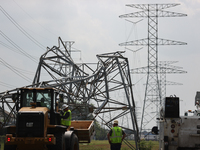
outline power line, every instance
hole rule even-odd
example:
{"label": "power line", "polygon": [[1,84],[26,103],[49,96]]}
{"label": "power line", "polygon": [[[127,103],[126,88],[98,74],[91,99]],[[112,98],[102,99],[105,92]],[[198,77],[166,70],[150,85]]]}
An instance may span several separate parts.
{"label": "power line", "polygon": [[[12,65],[10,65],[11,67],[17,69],[21,74],[34,75],[35,75],[35,72],[30,71],[22,69],[18,67],[16,67]],[[46,76],[48,75],[44,73],[40,73],[42,74],[41,75]],[[2,62],[0,65],[4,65]]]}
{"label": "power line", "polygon": [[[140,20],[135,22],[125,19],[127,21],[133,24],[130,32],[129,33],[129,34],[127,38],[126,43],[128,41],[133,31],[133,29],[136,25],[137,23],[143,20],[144,19],[140,19]],[[137,37],[136,36],[136,38],[137,38]]]}
{"label": "power line", "polygon": [[0,62],[5,66],[15,73],[19,76],[23,78],[25,80],[29,82],[33,80],[24,75],[16,69],[10,65],[1,58],[0,57]]}
{"label": "power line", "polygon": [[0,33],[2,36],[4,38],[12,45],[18,50],[25,56],[29,58],[33,61],[37,63],[37,60],[32,56],[25,51],[16,44],[9,38],[0,30]]}
{"label": "power line", "polygon": [[19,54],[23,54],[21,53],[17,50],[10,46],[1,41],[0,40],[0,44],[5,47]]}
{"label": "power line", "polygon": [[[11,50],[12,51],[24,56],[26,55],[24,54],[18,50],[17,50],[12,47],[1,41],[0,40],[0,44],[5,47]],[[39,58],[35,56],[33,56],[29,55],[35,60],[38,60]],[[24,52],[25,52],[25,51],[24,50]]]}
{"label": "power line", "polygon": [[38,24],[44,29],[46,30],[50,33],[56,36],[56,37],[58,36],[54,33],[50,31],[52,30],[49,30],[42,25],[37,21],[29,14],[14,0],[13,0],[16,5],[28,16]]}
{"label": "power line", "polygon": [[[11,67],[16,69],[23,74],[31,75],[35,75],[35,72],[30,71],[19,68],[12,65],[10,65]],[[1,64],[0,65],[5,65],[3,63]]]}
{"label": "power line", "polygon": [[11,88],[16,87],[18,86],[16,86],[2,82],[3,81],[0,81],[0,85],[6,87]]}
{"label": "power line", "polygon": [[2,6],[0,6],[0,11],[14,24],[25,36],[39,47],[42,49],[45,49],[45,46],[44,46],[34,38],[20,26],[8,13],[4,10]]}

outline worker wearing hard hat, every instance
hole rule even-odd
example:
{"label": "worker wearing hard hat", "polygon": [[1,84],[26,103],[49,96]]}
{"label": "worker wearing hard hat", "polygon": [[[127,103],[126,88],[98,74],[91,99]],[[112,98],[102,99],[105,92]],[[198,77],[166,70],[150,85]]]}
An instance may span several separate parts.
{"label": "worker wearing hard hat", "polygon": [[61,125],[63,125],[67,126],[67,129],[71,124],[71,112],[68,108],[68,105],[64,104],[63,104],[61,109],[62,109],[60,116],[61,116]]}
{"label": "worker wearing hard hat", "polygon": [[121,144],[124,139],[126,135],[122,129],[120,129],[122,128],[118,126],[118,120],[115,120],[113,126],[107,135],[108,141],[109,141],[111,150],[120,150],[121,148]]}

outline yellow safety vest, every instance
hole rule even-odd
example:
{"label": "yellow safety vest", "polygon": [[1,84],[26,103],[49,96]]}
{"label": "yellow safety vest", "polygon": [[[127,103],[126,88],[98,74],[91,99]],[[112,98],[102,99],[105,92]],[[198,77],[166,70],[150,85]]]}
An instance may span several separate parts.
{"label": "yellow safety vest", "polygon": [[41,107],[47,107],[47,105],[43,102],[39,103],[41,104]]}
{"label": "yellow safety vest", "polygon": [[112,133],[110,137],[111,143],[121,143],[122,141],[122,129],[120,127],[116,126],[117,127],[110,128],[112,129]]}
{"label": "yellow safety vest", "polygon": [[[66,119],[61,118],[61,125],[70,126],[71,124],[71,112],[72,111],[68,110],[69,114],[70,114],[68,118]],[[65,116],[65,114],[68,112],[66,112],[62,115]]]}

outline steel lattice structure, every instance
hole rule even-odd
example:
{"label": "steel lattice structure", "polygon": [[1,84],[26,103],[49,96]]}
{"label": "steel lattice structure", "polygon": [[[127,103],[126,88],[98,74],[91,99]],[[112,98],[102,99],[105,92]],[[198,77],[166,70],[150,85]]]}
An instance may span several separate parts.
{"label": "steel lattice structure", "polygon": [[[47,51],[41,56],[32,85],[28,85],[25,87],[53,87],[62,93],[64,102],[67,103],[72,111],[72,119],[98,119],[110,129],[113,120],[118,119],[122,128],[133,134],[136,142],[136,147],[134,147],[125,141],[127,145],[129,145],[130,149],[139,149],[137,144],[139,140],[138,132],[138,128],[135,111],[135,105],[132,88],[128,59],[121,55],[125,52],[116,52],[98,55],[97,54],[98,62],[96,68],[94,69],[86,64],[76,64],[73,60],[66,46],[66,42],[63,42],[59,37],[59,45],[51,48],[47,48]],[[8,124],[11,120],[15,120],[16,113],[15,109],[19,102],[12,102],[12,94],[17,92],[19,88],[12,90],[0,93],[1,109],[3,112],[7,109],[9,115],[4,115],[3,125]],[[48,78],[46,75],[44,80],[42,74],[48,74]],[[120,97],[120,92],[123,96],[123,98]]]}
{"label": "steel lattice structure", "polygon": [[[125,5],[134,8],[141,9],[144,11],[136,12],[119,16],[121,18],[127,18],[132,17],[136,18],[141,17],[148,18],[148,37],[144,39],[137,40],[123,43],[119,44],[121,46],[135,46],[139,45],[144,46],[148,46],[148,64],[146,74],[147,72],[147,78],[143,108],[142,114],[141,125],[140,129],[141,131],[151,129],[149,128],[152,128],[147,126],[151,123],[155,123],[159,113],[158,114],[159,109],[162,104],[161,91],[158,74],[159,74],[158,57],[158,45],[184,45],[187,43],[158,38],[158,17],[180,17],[187,16],[184,14],[172,12],[162,10],[165,9],[179,5],[180,4],[131,4],[129,5]],[[152,113],[153,110],[156,113]]]}
{"label": "steel lattice structure", "polygon": [[159,70],[160,78],[159,84],[160,83],[161,94],[162,106],[164,105],[164,99],[166,96],[166,85],[182,85],[182,84],[174,82],[167,81],[166,78],[166,74],[182,74],[187,73],[186,71],[182,70],[182,67],[181,67],[170,65],[177,62],[178,61],[159,61],[158,64],[159,68],[158,66]]}
{"label": "steel lattice structure", "polygon": [[[172,64],[178,62],[176,61],[158,61],[158,71],[159,69],[158,73],[160,78],[159,77],[159,82],[160,86],[159,84],[161,95],[161,99],[162,107],[164,103],[164,99],[166,96],[166,85],[183,85],[180,83],[169,81],[166,80],[166,75],[169,74],[182,74],[187,73],[186,71],[182,70],[182,67],[174,66],[170,64]],[[139,68],[131,69],[131,74],[144,74],[148,72],[148,67],[143,67]],[[152,82],[151,84],[153,85],[158,84]]]}

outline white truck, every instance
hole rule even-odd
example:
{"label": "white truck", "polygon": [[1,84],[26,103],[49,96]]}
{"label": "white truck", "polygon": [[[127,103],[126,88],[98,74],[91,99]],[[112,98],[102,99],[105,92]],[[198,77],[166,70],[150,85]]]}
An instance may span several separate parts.
{"label": "white truck", "polygon": [[166,97],[165,102],[165,107],[160,111],[159,126],[158,128],[153,126],[152,131],[153,132],[159,134],[159,150],[200,150],[200,104],[199,106],[200,97],[197,96],[200,95],[197,91],[196,99],[195,97],[195,102],[197,109],[193,111],[189,110],[190,111],[185,112],[184,116],[179,116],[179,98],[177,97]]}

